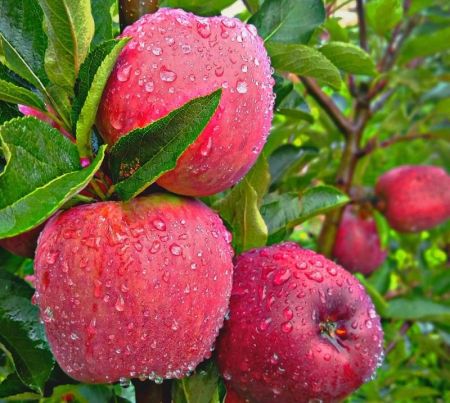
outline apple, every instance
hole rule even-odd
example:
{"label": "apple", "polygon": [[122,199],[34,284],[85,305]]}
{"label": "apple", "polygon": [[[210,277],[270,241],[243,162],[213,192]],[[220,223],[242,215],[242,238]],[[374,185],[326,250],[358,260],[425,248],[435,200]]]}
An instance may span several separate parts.
{"label": "apple", "polygon": [[0,247],[5,249],[11,253],[22,257],[29,258],[33,258],[34,256],[38,238],[45,224],[42,224],[35,228],[21,234],[12,237],[0,239]]}
{"label": "apple", "polygon": [[365,275],[369,275],[385,261],[387,255],[386,251],[382,249],[377,227],[375,221],[371,215],[355,206],[348,206],[345,209],[341,220],[338,229],[333,250],[333,255],[336,260],[340,264],[350,272],[359,272]]}
{"label": "apple", "polygon": [[312,251],[304,249],[293,243],[288,242],[246,252],[237,258],[230,302],[230,318],[226,321],[217,345],[219,369],[226,381],[237,394],[251,402],[266,403],[288,403],[318,401],[334,402],[344,398],[373,376],[383,357],[383,334],[379,318],[369,297],[357,279],[339,265]]}
{"label": "apple", "polygon": [[193,370],[200,361],[211,355],[211,348],[221,326],[228,306],[233,271],[231,237],[217,214],[198,201],[167,194],[153,194],[127,202],[110,201],[78,206],[57,214],[51,218],[40,236],[35,258],[36,290],[35,299],[39,307],[49,343],[56,360],[67,374],[80,381],[90,383],[106,383],[135,377],[160,381],[164,378],[179,378]]}
{"label": "apple", "polygon": [[113,144],[122,136],[135,128],[142,127],[160,118],[194,98],[207,95],[219,88],[224,89],[218,109],[200,136],[179,159],[175,169],[166,173],[158,180],[158,184],[172,192],[192,196],[206,196],[225,190],[240,180],[255,162],[264,144],[270,129],[274,99],[273,88],[274,83],[269,59],[262,40],[257,34],[255,28],[236,19],[223,16],[203,18],[179,9],[160,8],[158,12],[141,17],[136,23],[127,27],[121,36],[132,38],[122,51],[105,88],[99,108],[96,122],[100,133],[108,144]]}
{"label": "apple", "polygon": [[418,232],[432,228],[444,222],[450,218],[450,177],[443,168],[432,166],[423,166],[405,165],[393,169],[385,173],[378,179],[375,190],[379,200],[377,206],[384,215],[392,228],[400,232]]}

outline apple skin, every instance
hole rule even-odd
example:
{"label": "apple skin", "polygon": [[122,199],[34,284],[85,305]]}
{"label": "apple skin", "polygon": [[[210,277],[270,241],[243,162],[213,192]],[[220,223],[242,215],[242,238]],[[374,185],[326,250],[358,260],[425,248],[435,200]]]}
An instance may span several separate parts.
{"label": "apple skin", "polygon": [[432,228],[444,222],[450,218],[450,177],[443,168],[432,166],[418,166],[406,165],[389,170],[378,179],[375,190],[379,201],[377,206],[384,215],[392,228],[400,232],[418,232]]}
{"label": "apple skin", "polygon": [[368,215],[354,206],[349,206],[345,208],[341,221],[339,225],[333,250],[333,255],[337,262],[350,272],[354,273],[359,272],[367,276],[379,267],[385,260],[387,256],[387,252],[381,248],[381,243],[375,221],[371,215]]}
{"label": "apple skin", "polygon": [[114,144],[120,137],[133,129],[144,126],[160,118],[194,98],[207,95],[221,87],[223,91],[218,109],[200,136],[179,159],[175,169],[164,174],[158,181],[159,185],[175,193],[193,196],[206,196],[225,190],[240,180],[255,162],[264,144],[271,126],[274,97],[272,88],[274,83],[269,59],[262,40],[253,27],[238,20],[222,16],[218,17],[202,18],[182,10],[161,8],[158,12],[141,17],[136,23],[127,27],[121,36],[133,38],[124,48],[108,81],[100,103],[97,118],[97,127],[107,144]]}
{"label": "apple skin", "polygon": [[217,345],[219,368],[226,381],[238,394],[252,402],[265,403],[273,402],[282,403],[307,402],[316,399],[330,403],[342,399],[372,377],[383,356],[383,335],[379,318],[369,297],[357,279],[337,264],[312,251],[304,249],[293,243],[288,242],[246,252],[237,258],[234,275],[232,295],[230,301],[230,319],[226,321]]}
{"label": "apple skin", "polygon": [[62,369],[73,378],[86,383],[103,383],[116,381],[121,378],[146,377],[150,379],[178,378],[193,370],[198,363],[211,355],[211,348],[221,326],[228,306],[233,271],[231,237],[217,214],[199,201],[165,194],[154,194],[127,202],[104,202],[75,207],[56,215],[49,221],[40,237],[35,259],[36,297],[51,348]]}
{"label": "apple skin", "polygon": [[4,238],[0,240],[0,247],[5,249],[11,253],[22,257],[29,258],[34,258],[37,242],[39,235],[43,228],[44,224],[30,230],[21,234],[8,238]]}

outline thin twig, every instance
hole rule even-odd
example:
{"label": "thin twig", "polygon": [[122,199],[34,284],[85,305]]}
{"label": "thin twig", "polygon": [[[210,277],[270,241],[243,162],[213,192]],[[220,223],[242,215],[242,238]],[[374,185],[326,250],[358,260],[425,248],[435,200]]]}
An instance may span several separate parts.
{"label": "thin twig", "polygon": [[335,124],[340,131],[347,137],[351,133],[353,129],[351,123],[342,113],[334,102],[328,95],[324,93],[320,87],[313,79],[305,77],[299,77],[308,92],[324,110],[329,116]]}
{"label": "thin twig", "polygon": [[364,0],[357,0],[357,14],[358,18],[359,34],[360,46],[363,50],[368,51],[367,30],[365,17],[364,4]]}

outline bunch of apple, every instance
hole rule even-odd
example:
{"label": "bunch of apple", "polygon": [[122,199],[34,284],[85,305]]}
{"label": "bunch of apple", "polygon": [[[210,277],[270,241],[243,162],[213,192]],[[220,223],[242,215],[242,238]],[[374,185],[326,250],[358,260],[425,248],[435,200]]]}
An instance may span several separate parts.
{"label": "bunch of apple", "polygon": [[[131,37],[120,56],[106,86],[97,115],[97,127],[104,141],[111,146],[132,130],[158,120],[190,100],[221,88],[223,93],[217,110],[197,140],[185,151],[174,169],[160,177],[157,184],[171,193],[161,192],[135,198],[128,202],[108,201],[78,206],[56,214],[42,227],[14,238],[2,240],[0,244],[18,254],[34,256],[35,244],[36,299],[53,353],[61,367],[76,380],[92,383],[114,382],[131,378],[159,381],[187,376],[203,360],[209,357],[229,309],[229,317],[218,340],[217,362],[232,395],[254,402],[305,402],[314,399],[333,401],[344,397],[372,377],[383,356],[383,337],[380,320],[371,301],[358,280],[336,263],[290,242],[248,251],[234,260],[230,234],[216,213],[194,197],[212,195],[232,187],[247,173],[261,151],[271,126],[273,103],[273,81],[270,63],[261,38],[252,26],[227,17],[201,18],[181,10],[160,9],[156,14],[147,15],[125,29],[123,36]],[[449,178],[442,170],[431,167],[403,167],[385,174],[377,185],[379,204],[393,228],[403,231],[423,230],[446,220],[450,214]],[[333,254],[347,269],[368,273],[384,259],[373,220],[351,207],[345,212]]]}

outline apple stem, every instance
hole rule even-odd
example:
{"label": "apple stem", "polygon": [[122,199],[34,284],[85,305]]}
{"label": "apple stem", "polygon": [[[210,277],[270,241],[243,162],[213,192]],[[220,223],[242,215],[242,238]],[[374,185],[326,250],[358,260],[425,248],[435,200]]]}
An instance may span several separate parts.
{"label": "apple stem", "polygon": [[119,16],[121,31],[123,31],[125,27],[133,23],[139,19],[142,15],[154,13],[158,10],[159,6],[159,0],[119,0]]}
{"label": "apple stem", "polygon": [[154,382],[149,380],[145,381],[141,381],[137,379],[135,379],[132,381],[135,388],[135,393],[136,403],[170,403],[171,399],[170,394],[171,386],[169,381],[166,381],[161,384],[157,384]]}

